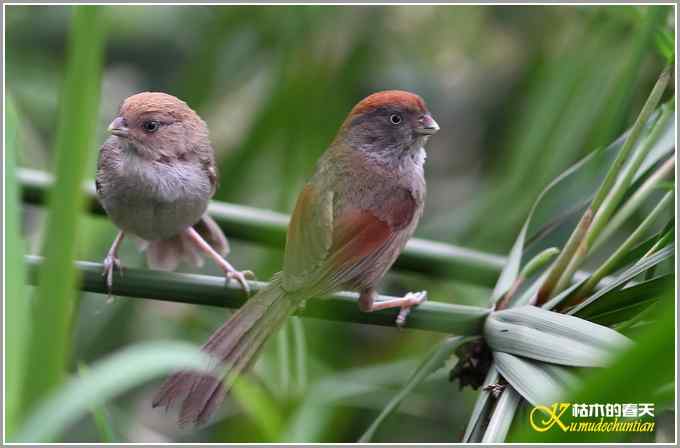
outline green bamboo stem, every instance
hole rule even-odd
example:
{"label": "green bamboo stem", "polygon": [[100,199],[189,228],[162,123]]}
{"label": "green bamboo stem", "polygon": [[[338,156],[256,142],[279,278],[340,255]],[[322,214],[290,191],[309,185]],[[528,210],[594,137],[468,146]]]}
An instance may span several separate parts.
{"label": "green bamboo stem", "polygon": [[[625,163],[636,144],[646,123],[660,101],[669,81],[671,73],[670,69],[667,65],[660,75],[618,154],[597,191],[591,204],[582,217],[551,269],[546,281],[539,291],[536,304],[543,304],[551,297],[562,290],[570,283],[573,276],[580,264],[587,254],[589,249],[588,244],[592,239],[589,235],[593,234],[591,228],[594,219],[599,219],[599,222],[604,223],[603,214],[599,213],[603,204],[611,209],[606,213],[611,213],[615,207],[614,199],[620,198],[617,192],[612,190],[625,189],[624,183],[614,184],[620,175]],[[613,199],[605,204],[607,198]]]}
{"label": "green bamboo stem", "polygon": [[577,251],[592,221],[592,210],[588,208],[577,225],[576,228],[553,264],[545,281],[538,293],[536,304],[540,305],[546,302],[552,295],[574,255]]}
{"label": "green bamboo stem", "polygon": [[[396,263],[395,268],[448,279],[460,280],[469,283],[492,287],[500,274],[506,260],[503,256],[485,253],[470,249],[445,243],[413,238],[409,242]],[[216,221],[228,237],[280,248],[284,247],[289,216],[281,213],[239,205],[213,201],[209,204],[208,212]],[[44,205],[46,196],[53,183],[51,176],[44,172],[21,168],[17,173],[18,180],[22,186],[22,198],[25,203],[36,205]],[[97,200],[92,182],[88,182],[84,188],[88,199],[88,209],[91,213],[99,215],[106,214]]]}
{"label": "green bamboo stem", "polygon": [[665,90],[670,79],[671,73],[670,67],[666,67],[662,72],[636,120],[621,149],[616,158],[610,167],[591,204],[592,211],[596,214],[610,192],[624,165],[624,164],[635,145],[643,129],[649,118],[657,106]]}
{"label": "green bamboo stem", "polygon": [[608,224],[612,216],[624,197],[626,192],[632,183],[636,173],[660,136],[665,129],[668,122],[673,115],[674,109],[671,105],[665,105],[661,115],[644,144],[635,154],[623,174],[612,188],[594,218],[586,239],[586,247],[593,248],[596,240]]}
{"label": "green bamboo stem", "polygon": [[552,292],[551,296],[555,296],[568,288],[572,281],[572,279],[576,270],[588,253],[589,248],[587,242],[587,231],[586,234],[577,248],[567,266],[562,273],[555,287]]}
{"label": "green bamboo stem", "polygon": [[631,216],[656,188],[660,182],[672,176],[675,165],[675,158],[674,155],[661,165],[640,187],[621,208],[608,223],[602,232],[596,240],[592,248],[594,249],[598,247],[605,241]]}
{"label": "green bamboo stem", "polygon": [[[240,285],[233,280],[226,284],[223,277],[126,268],[122,275],[115,273],[112,293],[117,296],[148,299],[232,308],[238,308],[247,300]],[[451,304],[429,300],[420,305],[410,313],[405,328],[425,330],[460,335],[479,335],[489,310],[479,307]],[[305,317],[393,327],[399,310],[383,310],[371,313],[361,312],[357,306],[358,295],[354,293],[342,292],[325,297],[321,300],[315,298],[307,301],[306,306],[294,314]],[[103,264],[83,261],[78,261],[74,263],[81,279],[80,289],[84,291],[106,294],[106,286],[102,274]],[[38,280],[37,273],[43,263],[43,257],[29,255],[25,257],[28,270],[28,283],[35,285]],[[264,287],[266,282],[249,282],[250,290],[255,292]],[[381,296],[377,300],[387,300],[395,297]]]}
{"label": "green bamboo stem", "polygon": [[617,264],[620,258],[624,256],[626,252],[636,245],[651,227],[658,222],[658,218],[672,202],[674,194],[669,191],[661,200],[654,209],[628,238],[619,247],[592,275],[584,284],[575,295],[576,299],[587,296],[595,287],[603,277],[609,274]]}
{"label": "green bamboo stem", "polygon": [[663,247],[667,245],[672,241],[674,236],[674,231],[673,233],[669,232],[661,238],[644,254],[641,260],[643,260],[649,257],[654,254]]}
{"label": "green bamboo stem", "polygon": [[559,249],[555,247],[551,247],[542,251],[531,259],[525,266],[515,280],[513,284],[500,300],[496,303],[495,310],[501,310],[506,308],[509,302],[515,295],[526,279],[532,276],[551,261],[556,256],[559,254]]}
{"label": "green bamboo stem", "polygon": [[[552,294],[558,294],[568,287],[575,272],[588,254],[609,237],[642,203],[652,192],[660,182],[671,174],[675,165],[674,155],[664,163],[656,172],[652,174],[626,203],[618,213],[611,219],[612,208],[608,210],[607,204],[618,204],[618,200],[623,197],[627,184],[617,184],[612,191],[612,195],[608,197],[596,216],[585,237],[564,271]],[[631,169],[638,163],[633,161]],[[597,221],[598,227],[594,228]]]}

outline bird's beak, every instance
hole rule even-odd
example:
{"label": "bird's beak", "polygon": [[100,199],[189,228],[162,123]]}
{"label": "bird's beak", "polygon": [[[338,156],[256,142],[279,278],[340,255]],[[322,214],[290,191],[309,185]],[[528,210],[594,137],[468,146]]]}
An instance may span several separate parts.
{"label": "bird's beak", "polygon": [[128,137],[128,126],[127,122],[125,118],[119,116],[114,119],[110,124],[107,130],[113,135],[124,138]]}
{"label": "bird's beak", "polygon": [[425,135],[431,135],[436,133],[440,129],[439,126],[433,118],[428,112],[427,114],[423,115],[419,120],[419,125],[416,129],[417,133]]}

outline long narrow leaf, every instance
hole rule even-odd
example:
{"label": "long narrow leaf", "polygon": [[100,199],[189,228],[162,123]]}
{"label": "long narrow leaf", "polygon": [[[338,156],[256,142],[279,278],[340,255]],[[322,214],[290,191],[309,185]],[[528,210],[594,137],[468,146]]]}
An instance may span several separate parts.
{"label": "long narrow leaf", "polygon": [[496,312],[489,316],[485,325],[485,339],[494,352],[504,352],[546,362],[571,366],[605,366],[615,352],[630,345],[630,340],[613,330],[576,317],[553,312],[532,306],[525,306]]}
{"label": "long narrow leaf", "polygon": [[15,440],[17,442],[55,442],[68,426],[87,413],[91,407],[102,404],[125,391],[149,380],[181,369],[201,370],[211,365],[211,361],[206,354],[191,345],[168,342],[164,343],[151,343],[130,347],[92,365],[87,375],[74,377],[43,401],[24,423]]}
{"label": "long narrow leaf", "polygon": [[474,406],[465,431],[462,442],[464,443],[479,442],[484,434],[481,434],[482,422],[489,413],[491,406],[491,393],[487,386],[499,383],[500,377],[497,369],[495,363],[492,363],[481,388]]}
{"label": "long narrow leaf", "polygon": [[566,368],[520,357],[506,353],[494,352],[494,359],[501,374],[523,398],[534,405],[543,405],[551,403],[563,396],[568,386],[576,385],[576,379]]}
{"label": "long narrow leaf", "polygon": [[[111,417],[104,405],[101,404],[96,406],[91,406],[89,409],[100,437],[100,441],[104,443],[109,443],[122,442],[118,439],[111,420]],[[80,364],[78,367],[78,371],[81,376],[89,375],[89,368],[84,364]]]}
{"label": "long narrow leaf", "polygon": [[30,309],[25,287],[25,268],[21,261],[24,255],[24,247],[19,220],[21,214],[19,194],[16,181],[17,130],[18,122],[13,103],[9,98],[6,102],[5,144],[6,202],[5,228],[6,236],[6,260],[5,319],[6,329],[5,336],[6,358],[5,409],[6,413],[5,430],[11,436],[16,428],[23,407],[21,401],[22,396],[21,387],[26,374],[26,344],[30,329]]}
{"label": "long narrow leaf", "polygon": [[614,290],[624,285],[641,273],[655,266],[672,256],[674,252],[673,246],[671,245],[647,257],[642,259],[616,277],[616,280],[596,292],[581,303],[568,310],[568,314],[575,314],[580,312],[609,292]]}
{"label": "long narrow leaf", "polygon": [[506,387],[497,403],[491,418],[481,442],[484,443],[500,443],[504,441],[521,400],[521,396],[511,387]]}
{"label": "long narrow leaf", "polygon": [[252,381],[245,377],[240,377],[234,384],[232,391],[234,397],[249,416],[256,426],[259,427],[268,440],[277,440],[280,436],[283,426],[283,418],[279,409],[275,402],[260,385]]}
{"label": "long narrow leaf", "polygon": [[404,399],[414,388],[425,380],[429,375],[442,366],[445,360],[449,358],[456,348],[460,346],[466,339],[462,337],[455,337],[446,339],[433,349],[420,366],[418,367],[409,380],[399,392],[387,405],[360,438],[358,442],[363,443],[369,443],[377,430],[384,420],[388,418],[399,406]]}
{"label": "long narrow leaf", "polygon": [[578,316],[603,325],[611,325],[626,319],[637,309],[644,308],[657,301],[660,296],[666,291],[673,280],[675,276],[669,274],[645,281],[617,290],[611,290],[603,295],[597,300],[574,314]]}
{"label": "long narrow leaf", "polygon": [[25,403],[29,408],[62,383],[65,377],[70,347],[70,334],[76,287],[76,271],[71,261],[75,258],[80,215],[84,205],[81,185],[92,149],[95,145],[94,138],[99,101],[100,79],[104,41],[103,36],[104,22],[101,10],[93,6],[73,7],[72,28],[69,37],[68,56],[56,142],[56,183],[49,200],[50,205],[44,251],[45,263],[40,273],[34,309],[33,324],[28,350],[29,368],[32,374],[26,376],[23,390]]}
{"label": "long narrow leaf", "polygon": [[[548,200],[552,192],[559,193],[558,187],[565,184],[574,185],[585,182],[593,183],[591,167],[605,159],[614,159],[628,138],[631,131],[628,131],[614,142],[604,149],[596,150],[580,160],[562,173],[543,189],[535,201],[508,255],[506,263],[495,285],[490,302],[495,303],[514,283],[520,271],[522,258],[528,230],[536,218],[535,216],[540,210],[539,205]],[[645,124],[645,129],[653,125],[659,114],[655,112]]]}
{"label": "long narrow leaf", "polygon": [[616,349],[627,345],[631,342],[613,330],[576,317],[553,312],[532,306],[523,306],[497,312],[491,316],[499,321],[521,325],[551,334],[554,334],[571,338],[576,341],[583,342],[607,349],[611,348]]}
{"label": "long narrow leaf", "polygon": [[[566,402],[575,403],[648,403],[654,400],[659,386],[674,381],[674,358],[668,354],[673,352],[675,337],[675,304],[673,290],[669,289],[662,301],[664,305],[657,312],[655,318],[656,322],[640,335],[635,344],[619,356],[609,368],[593,371],[590,377],[586,379],[582,386],[567,395]],[[523,425],[523,430],[513,435],[509,441],[513,441],[550,443],[554,442],[567,443],[586,442],[590,443],[620,441],[620,433],[563,431],[555,430],[539,433]]]}

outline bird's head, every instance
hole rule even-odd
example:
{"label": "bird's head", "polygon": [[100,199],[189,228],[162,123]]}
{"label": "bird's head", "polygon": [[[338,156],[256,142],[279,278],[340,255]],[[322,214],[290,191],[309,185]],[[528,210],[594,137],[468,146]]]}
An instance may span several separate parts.
{"label": "bird's head", "polygon": [[392,90],[375,93],[365,98],[354,107],[343,124],[339,137],[345,140],[350,146],[366,153],[379,155],[383,157],[395,157],[400,158],[404,155],[419,150],[423,147],[429,137],[438,131],[439,127],[420,96],[406,91]]}
{"label": "bird's head", "polygon": [[162,155],[169,156],[181,156],[199,145],[209,144],[207,125],[186,103],[171,95],[158,92],[144,92],[128,97],[121,105],[118,116],[109,125],[108,130],[111,134],[123,140],[142,157],[156,159]]}

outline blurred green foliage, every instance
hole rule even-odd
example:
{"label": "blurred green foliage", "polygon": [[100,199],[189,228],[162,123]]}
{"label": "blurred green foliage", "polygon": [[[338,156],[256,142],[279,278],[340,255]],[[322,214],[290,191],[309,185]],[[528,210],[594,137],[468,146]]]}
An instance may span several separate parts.
{"label": "blurred green foliage", "polygon": [[[68,167],[57,164],[56,152],[74,151],[70,187],[76,186],[83,171],[94,175],[94,155],[122,99],[142,90],[163,90],[186,100],[209,123],[222,177],[216,199],[289,212],[297,193],[352,105],[371,91],[394,88],[416,91],[424,97],[443,130],[428,145],[428,209],[416,235],[506,254],[535,198],[550,180],[582,156],[608,143],[630,126],[662,66],[673,56],[674,28],[667,23],[669,8],[630,6],[296,6],[103,6],[98,13],[101,28],[107,28],[99,110],[95,115],[97,73],[82,66],[68,68],[67,48],[98,46],[94,35],[68,45],[73,10],[66,6],[8,6],[6,10],[7,88],[22,120],[18,164],[68,175]],[[224,406],[222,420],[198,432],[179,431],[166,416],[150,411],[150,389],[133,389],[106,407],[115,433],[124,441],[263,441],[275,438],[291,441],[355,441],[410,375],[414,362],[441,339],[440,335],[309,320],[293,323],[270,344],[252,380]],[[110,305],[99,295],[82,294],[70,340],[64,342],[70,372],[132,342],[164,338],[201,342],[225,317],[224,313],[198,307],[119,300]],[[384,422],[373,441],[451,442],[462,436],[475,396],[472,391],[459,391],[443,375],[433,376],[405,398],[398,411]],[[384,284],[387,292],[428,289],[431,297],[458,303],[487,304],[491,290],[468,284],[391,273]],[[73,216],[79,226],[75,258],[101,261],[115,231],[106,219]],[[254,269],[263,280],[280,268],[281,252],[232,241],[232,263]],[[40,251],[46,213],[27,207],[22,218],[29,253]],[[541,216],[554,216],[580,205],[573,202],[591,191],[586,184],[543,206]],[[96,422],[88,416],[66,434],[64,441],[96,441],[100,437]],[[94,104],[66,117],[63,106],[80,93]],[[143,262],[132,242],[122,248],[123,264],[140,266]],[[553,238],[563,241],[571,227],[559,225]],[[333,402],[318,399],[331,390],[336,394]],[[97,125],[96,143],[90,137],[91,122]],[[91,153],[80,152],[84,141],[91,145]],[[238,403],[244,397],[255,401],[247,406]],[[60,326],[59,338],[69,334]],[[273,415],[271,422],[256,421]],[[79,143],[69,148],[69,138]]]}
{"label": "blurred green foliage", "polygon": [[9,436],[13,434],[20,420],[22,408],[20,408],[23,380],[26,374],[26,352],[30,321],[28,301],[26,300],[25,271],[23,260],[24,242],[21,234],[20,219],[21,208],[19,190],[15,175],[17,145],[18,119],[12,100],[7,98],[6,105],[5,139],[5,148],[7,156],[5,160],[6,177],[5,208],[6,215],[5,224],[7,269],[5,278],[7,279],[5,309],[7,314],[13,318],[6,320],[5,333],[6,342],[5,347],[6,351],[5,362],[14,367],[6,371],[6,384],[5,429]]}
{"label": "blurred green foliage", "polygon": [[[57,181],[48,201],[49,210],[44,250],[46,262],[40,273],[40,279],[33,304],[32,323],[27,350],[27,371],[33,373],[23,378],[24,412],[34,407],[38,401],[63,382],[66,374],[66,365],[71,346],[70,342],[75,294],[76,277],[74,266],[69,261],[75,258],[77,237],[84,201],[81,186],[91,154],[89,149],[94,143],[96,112],[99,102],[100,80],[104,40],[101,11],[94,7],[74,8],[70,35],[65,76],[55,144],[54,164]],[[81,117],[79,126],[73,126],[71,117]],[[45,346],[49,340],[49,349]]]}

